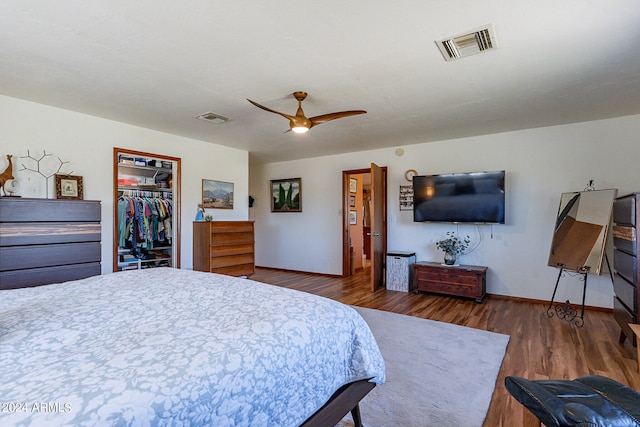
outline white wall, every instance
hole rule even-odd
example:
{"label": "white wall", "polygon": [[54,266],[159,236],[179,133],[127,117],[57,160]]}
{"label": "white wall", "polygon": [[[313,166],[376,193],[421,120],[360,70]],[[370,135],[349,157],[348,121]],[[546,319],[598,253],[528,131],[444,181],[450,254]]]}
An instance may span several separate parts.
{"label": "white wall", "polygon": [[[155,131],[0,95],[0,173],[7,165],[6,154],[13,154],[14,175],[20,183],[20,195],[24,197],[46,198],[46,179],[36,172],[21,171],[23,164],[32,169],[37,166],[29,159],[25,158],[28,149],[32,157],[39,158],[45,152],[54,156],[41,161],[41,171],[46,175],[54,173],[59,165],[57,158],[70,162],[63,166],[60,172],[83,176],[84,200],[102,200],[102,273],[112,272],[113,252],[113,147],[122,148],[181,158],[182,197],[181,202],[181,268],[192,269],[192,224],[202,197],[202,179],[211,179],[234,183],[234,210],[208,209],[206,214],[210,214],[216,219],[233,219],[246,220],[248,216],[248,152]],[[49,198],[55,198],[54,177],[49,180]]]}
{"label": "white wall", "polygon": [[[444,236],[446,231],[459,229],[460,233],[470,235],[479,248],[461,259],[462,263],[488,266],[488,293],[544,300],[551,298],[558,271],[547,265],[553,226],[562,192],[583,190],[592,178],[597,189],[618,188],[620,195],[640,190],[640,143],[640,115],[619,118],[415,145],[404,146],[404,156],[395,156],[395,148],[365,151],[343,155],[251,166],[249,193],[257,199],[249,215],[256,220],[256,264],[260,266],[333,274],[342,274],[341,174],[343,170],[366,168],[371,162],[388,167],[388,250],[416,251],[418,260],[440,261],[443,255],[435,247],[435,242]],[[506,170],[507,224],[490,226],[413,223],[411,211],[398,211],[399,185],[406,185],[404,171],[414,168],[421,174],[466,172],[488,170]],[[303,213],[270,213],[268,189],[270,179],[302,177]],[[603,276],[589,275],[586,303],[591,306],[612,307],[612,284],[605,267]],[[580,302],[582,286],[577,277],[568,276],[561,280],[556,300]]]}

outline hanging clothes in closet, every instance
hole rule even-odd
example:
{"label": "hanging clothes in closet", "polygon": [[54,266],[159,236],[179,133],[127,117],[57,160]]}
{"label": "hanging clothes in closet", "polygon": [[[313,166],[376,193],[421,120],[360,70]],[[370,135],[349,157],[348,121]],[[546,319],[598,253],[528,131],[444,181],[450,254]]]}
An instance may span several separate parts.
{"label": "hanging clothes in closet", "polygon": [[124,190],[118,200],[118,247],[123,248],[139,248],[148,249],[171,246],[172,234],[172,223],[173,203],[170,192],[166,192],[135,190]]}

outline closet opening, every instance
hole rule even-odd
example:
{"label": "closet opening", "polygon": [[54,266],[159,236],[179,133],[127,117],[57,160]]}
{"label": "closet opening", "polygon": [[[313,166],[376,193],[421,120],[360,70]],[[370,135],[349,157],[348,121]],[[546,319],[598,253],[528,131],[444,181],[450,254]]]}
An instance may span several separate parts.
{"label": "closet opening", "polygon": [[114,148],[114,210],[113,271],[169,266],[168,267],[180,268],[180,165],[181,159],[173,157],[118,148]]}

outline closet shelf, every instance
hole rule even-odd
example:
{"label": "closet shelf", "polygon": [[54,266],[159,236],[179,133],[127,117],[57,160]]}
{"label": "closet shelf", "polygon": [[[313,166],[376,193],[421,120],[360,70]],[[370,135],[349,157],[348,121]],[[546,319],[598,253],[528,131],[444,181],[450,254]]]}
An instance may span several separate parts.
{"label": "closet shelf", "polygon": [[140,166],[128,164],[124,164],[122,162],[118,163],[118,168],[122,170],[127,169],[143,171],[147,171],[162,172],[171,174],[173,173],[172,169],[168,168],[152,166]]}
{"label": "closet shelf", "polygon": [[149,191],[158,192],[162,192],[171,193],[173,189],[169,188],[165,188],[154,186],[118,186],[118,191],[131,190]]}
{"label": "closet shelf", "polygon": [[[168,245],[166,246],[155,246],[147,250],[168,250],[172,249],[172,245]],[[131,253],[131,248],[118,248],[118,255],[127,254]]]}

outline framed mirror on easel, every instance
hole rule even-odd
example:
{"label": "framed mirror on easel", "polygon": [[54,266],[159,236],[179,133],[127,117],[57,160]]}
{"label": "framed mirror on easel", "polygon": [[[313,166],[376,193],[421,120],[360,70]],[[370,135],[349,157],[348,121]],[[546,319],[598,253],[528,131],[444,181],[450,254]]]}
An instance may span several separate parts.
{"label": "framed mirror on easel", "polygon": [[550,266],[564,265],[566,270],[577,270],[581,268],[588,267],[591,274],[599,275],[601,271],[611,219],[613,202],[617,194],[617,189],[572,192],[562,193],[558,214],[556,220],[548,264]]}
{"label": "framed mirror on easel", "polygon": [[[562,194],[555,224],[553,237],[548,261],[548,265],[559,269],[559,273],[547,312],[549,317],[555,315],[564,320],[574,323],[580,327],[584,325],[584,308],[588,274],[600,275],[602,271],[603,261],[607,259],[606,250],[613,209],[613,203],[617,194],[617,189],[589,190],[577,192],[568,192]],[[581,312],[578,318],[578,311],[567,301],[553,306],[559,282],[564,273],[572,271],[581,276],[583,283],[583,290]],[[610,264],[608,270],[611,276]]]}

